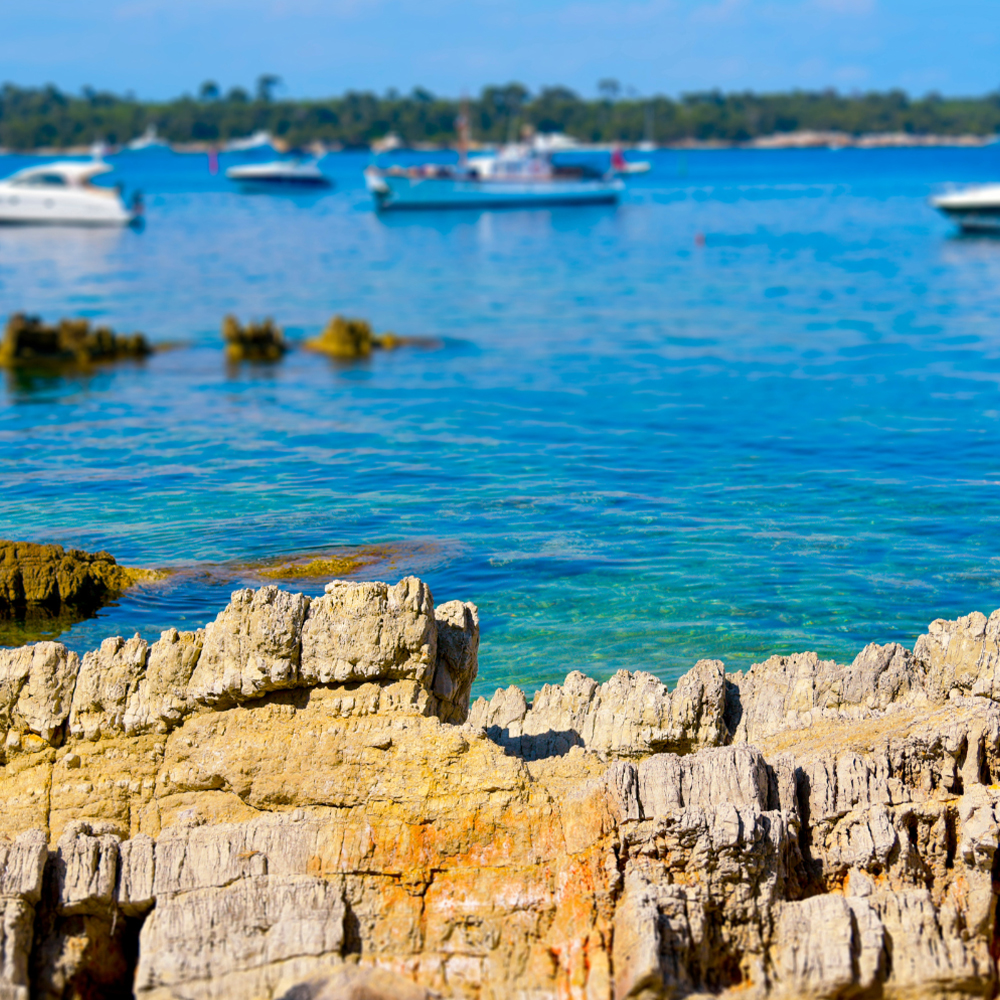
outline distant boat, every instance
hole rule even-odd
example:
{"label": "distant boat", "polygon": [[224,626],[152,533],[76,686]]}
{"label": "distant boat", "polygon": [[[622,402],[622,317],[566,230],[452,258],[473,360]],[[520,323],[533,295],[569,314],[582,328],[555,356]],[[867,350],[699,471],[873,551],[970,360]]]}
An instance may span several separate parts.
{"label": "distant boat", "polygon": [[1000,184],[990,184],[947,193],[931,198],[931,204],[965,231],[1000,232]]}
{"label": "distant boat", "polygon": [[322,173],[314,160],[280,160],[267,163],[238,166],[227,169],[226,176],[246,187],[274,190],[281,189],[324,188],[332,186],[332,182]]}
{"label": "distant boat", "polygon": [[530,145],[505,146],[496,156],[480,156],[458,165],[427,164],[413,167],[368,168],[365,172],[366,184],[380,210],[400,209],[487,208],[609,204],[616,203],[624,186],[609,173],[602,173],[589,166],[555,166],[549,153],[540,153]]}
{"label": "distant boat", "polygon": [[535,134],[532,138],[531,143],[533,150],[539,153],[551,155],[561,152],[570,152],[584,148],[580,142],[573,137],[561,132],[544,132]]}
{"label": "distant boat", "polygon": [[394,132],[390,132],[382,138],[375,140],[371,143],[371,151],[376,155],[397,150],[404,147],[404,143],[400,136]]}
{"label": "distant boat", "polygon": [[265,130],[260,130],[249,136],[228,141],[222,148],[227,152],[246,152],[267,147],[274,148],[274,142],[272,134]]}
{"label": "distant boat", "polygon": [[114,168],[102,162],[61,161],[24,169],[0,181],[0,224],[44,224],[101,226],[108,225],[124,226],[136,221],[142,215],[141,198],[136,194],[131,209],[125,206],[118,189],[99,187],[91,183],[93,177],[110,172]]}
{"label": "distant boat", "polygon": [[169,148],[169,143],[164,139],[158,136],[156,126],[150,124],[146,129],[142,136],[132,140],[127,144],[126,148],[133,151],[140,151],[158,148]]}
{"label": "distant boat", "polygon": [[633,175],[643,174],[649,172],[652,164],[648,161],[630,161],[626,160],[620,148],[616,146],[612,151],[611,162],[612,168],[616,174]]}

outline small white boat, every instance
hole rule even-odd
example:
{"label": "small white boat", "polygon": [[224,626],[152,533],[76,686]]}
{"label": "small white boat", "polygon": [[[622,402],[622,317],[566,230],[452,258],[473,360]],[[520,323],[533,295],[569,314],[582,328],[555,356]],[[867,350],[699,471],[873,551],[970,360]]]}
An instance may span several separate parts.
{"label": "small white boat", "polygon": [[273,149],[273,136],[267,130],[260,130],[249,136],[228,141],[223,147],[224,152],[247,152],[268,147]]}
{"label": "small white boat", "polygon": [[143,135],[129,142],[126,147],[130,151],[142,151],[152,149],[170,148],[168,142],[164,139],[158,136],[156,126],[151,124],[146,129]]}
{"label": "small white boat", "polygon": [[561,152],[570,152],[577,151],[584,147],[577,139],[564,133],[556,132],[545,132],[535,134],[532,140],[532,147],[537,153],[553,154]]}
{"label": "small white boat", "polygon": [[553,164],[550,152],[541,152],[529,145],[505,146],[497,155],[476,157],[458,165],[427,164],[413,167],[368,168],[365,172],[366,185],[380,210],[401,209],[484,208],[616,204],[623,189],[623,182],[587,166],[558,166]]}
{"label": "small white boat", "polygon": [[990,184],[947,193],[931,198],[931,204],[966,231],[989,231],[1000,232],[1000,184]]}
{"label": "small white boat", "polygon": [[398,134],[391,131],[381,139],[374,140],[371,144],[371,151],[376,155],[404,148],[404,142]]}
{"label": "small white boat", "polygon": [[331,181],[322,173],[314,160],[279,160],[267,163],[238,166],[227,169],[226,176],[231,180],[238,182],[243,186],[265,189],[282,189],[331,187]]}
{"label": "small white boat", "polygon": [[141,199],[136,195],[130,208],[126,207],[118,189],[98,187],[91,182],[94,177],[110,172],[113,168],[102,162],[61,161],[23,169],[0,181],[0,224],[45,224],[102,226],[109,225],[124,226],[137,221],[142,215]]}

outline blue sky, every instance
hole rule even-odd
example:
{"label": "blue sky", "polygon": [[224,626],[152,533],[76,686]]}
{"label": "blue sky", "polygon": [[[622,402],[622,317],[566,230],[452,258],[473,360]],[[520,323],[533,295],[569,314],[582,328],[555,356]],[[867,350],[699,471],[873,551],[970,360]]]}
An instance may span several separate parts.
{"label": "blue sky", "polygon": [[52,82],[74,92],[85,84],[157,99],[193,91],[206,79],[249,87],[261,71],[281,75],[289,96],[325,96],[351,88],[408,91],[417,84],[443,94],[476,93],[484,83],[518,80],[532,88],[560,82],[590,96],[599,78],[612,77],[641,94],[679,92],[709,88],[769,90],[834,86],[842,90],[901,87],[913,93],[980,94],[1000,87],[1000,3],[996,0],[685,0],[245,0],[5,0],[0,41],[0,79],[24,85]]}

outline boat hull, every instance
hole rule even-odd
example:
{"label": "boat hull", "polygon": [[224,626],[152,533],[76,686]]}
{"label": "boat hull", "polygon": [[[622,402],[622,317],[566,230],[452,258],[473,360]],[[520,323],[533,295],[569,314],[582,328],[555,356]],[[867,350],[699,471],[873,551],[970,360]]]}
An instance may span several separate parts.
{"label": "boat hull", "polygon": [[260,192],[290,192],[322,189],[331,187],[332,183],[319,169],[314,163],[299,163],[282,161],[233,167],[226,171],[227,179],[237,183],[242,190]]}
{"label": "boat hull", "polygon": [[620,181],[542,181],[538,182],[461,180],[448,178],[417,178],[367,174],[366,180],[380,210],[443,209],[490,209],[615,204],[619,199],[623,186]]}
{"label": "boat hull", "polygon": [[1000,184],[946,194],[932,199],[932,205],[964,231],[973,232],[1000,232]]}
{"label": "boat hull", "polygon": [[326,189],[332,187],[332,182],[325,178],[308,179],[304,178],[232,178],[243,190],[268,191],[289,191]]}
{"label": "boat hull", "polygon": [[958,209],[941,209],[942,213],[964,231],[973,232],[1000,232],[1000,207],[993,208],[956,210]]}

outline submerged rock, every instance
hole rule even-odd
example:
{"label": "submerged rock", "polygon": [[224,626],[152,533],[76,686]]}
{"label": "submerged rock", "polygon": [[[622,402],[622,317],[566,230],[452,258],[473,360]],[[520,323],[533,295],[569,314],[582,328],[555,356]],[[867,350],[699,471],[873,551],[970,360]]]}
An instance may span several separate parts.
{"label": "submerged rock", "polygon": [[257,576],[275,580],[287,580],[306,579],[321,580],[350,575],[366,567],[390,560],[397,554],[398,547],[387,545],[371,545],[309,557],[288,558],[267,562],[256,563],[246,568],[252,569]]}
{"label": "submerged rock", "polygon": [[671,689],[647,673],[621,671],[603,685],[576,672],[528,698],[515,686],[468,706],[478,667],[479,612],[460,600],[436,606],[427,584],[411,576],[395,584],[332,581],[319,599],[268,587],[238,592],[214,621],[191,633],[168,629],[157,643],[112,638],[80,659],[55,642],[0,653],[0,905],[4,918],[0,997],[132,995],[147,1000],[402,998],[665,1000],[676,997],[967,998],[990,996],[996,982],[1000,807],[1000,708],[994,685],[999,615],[934,622],[913,653],[897,645],[867,647],[850,666],[814,656],[776,657],[731,676],[718,661],[702,659]]}
{"label": "submerged rock", "polygon": [[281,330],[270,317],[261,322],[251,322],[244,326],[233,315],[227,315],[223,321],[222,329],[227,359],[231,361],[277,361],[288,351],[288,345]]}
{"label": "submerged rock", "polygon": [[64,319],[53,325],[46,325],[39,317],[16,313],[9,318],[0,347],[0,367],[55,367],[77,366],[84,367],[99,363],[131,358],[144,358],[153,352],[142,333],[127,335],[117,334],[107,327],[92,327],[86,319]]}

